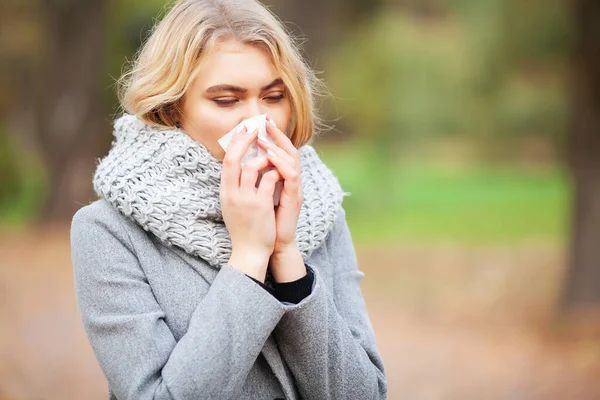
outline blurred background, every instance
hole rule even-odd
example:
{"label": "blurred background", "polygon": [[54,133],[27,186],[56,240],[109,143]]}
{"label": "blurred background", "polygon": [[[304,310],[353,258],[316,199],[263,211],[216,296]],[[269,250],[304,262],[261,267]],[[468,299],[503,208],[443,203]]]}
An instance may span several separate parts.
{"label": "blurred background", "polygon": [[[351,195],[344,203],[364,278],[362,286],[388,375],[390,399],[600,399],[600,3],[596,0],[273,0],[264,2],[297,34],[305,36],[304,53],[332,93],[320,106],[332,129],[316,138],[315,147]],[[0,399],[106,399],[107,386],[81,326],[74,293],[69,244],[69,224],[74,211],[95,199],[91,183],[96,160],[107,153],[112,139],[111,122],[117,109],[114,82],[164,10],[165,0],[3,0],[0,23]]]}

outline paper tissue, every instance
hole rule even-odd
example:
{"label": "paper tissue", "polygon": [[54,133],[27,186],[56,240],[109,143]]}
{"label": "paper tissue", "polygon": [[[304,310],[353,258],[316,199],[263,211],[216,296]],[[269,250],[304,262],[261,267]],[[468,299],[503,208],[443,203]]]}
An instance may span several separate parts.
{"label": "paper tissue", "polygon": [[[233,129],[217,141],[223,149],[226,152],[230,142],[234,135],[242,131],[245,125],[247,132],[251,132],[258,128],[258,136],[260,136],[270,143],[274,143],[273,139],[269,135],[266,130],[267,118],[267,114],[263,114],[242,121]],[[266,151],[259,147],[256,142],[251,143],[247,151],[242,158],[241,163],[242,166],[249,160],[259,156],[266,156]],[[283,181],[278,181],[275,186],[273,197],[274,206],[278,206],[281,192],[283,187]],[[270,166],[260,171],[256,185],[258,186],[263,174],[268,171],[276,167]]]}

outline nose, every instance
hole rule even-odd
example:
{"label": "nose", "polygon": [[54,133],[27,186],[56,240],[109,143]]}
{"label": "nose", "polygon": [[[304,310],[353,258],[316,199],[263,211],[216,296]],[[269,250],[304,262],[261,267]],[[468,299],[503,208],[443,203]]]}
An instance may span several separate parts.
{"label": "nose", "polygon": [[246,119],[263,114],[267,113],[268,111],[267,107],[263,104],[262,105],[259,99],[252,99],[247,102],[247,106],[244,111],[244,114],[242,119]]}

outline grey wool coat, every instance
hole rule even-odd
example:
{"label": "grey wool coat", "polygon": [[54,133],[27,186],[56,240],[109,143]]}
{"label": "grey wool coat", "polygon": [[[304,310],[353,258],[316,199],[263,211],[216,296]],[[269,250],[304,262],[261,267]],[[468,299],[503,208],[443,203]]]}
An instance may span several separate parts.
{"label": "grey wool coat", "polygon": [[80,209],[71,222],[71,245],[77,301],[84,326],[95,355],[108,381],[110,399],[129,400],[240,399],[354,399],[386,399],[387,385],[383,363],[377,348],[373,331],[359,286],[363,273],[358,270],[356,257],[343,208],[324,243],[312,253],[306,264],[314,273],[312,293],[298,304],[282,303],[241,272],[227,265],[217,269],[177,247],[166,247],[154,236],[120,213],[106,200],[100,199]]}

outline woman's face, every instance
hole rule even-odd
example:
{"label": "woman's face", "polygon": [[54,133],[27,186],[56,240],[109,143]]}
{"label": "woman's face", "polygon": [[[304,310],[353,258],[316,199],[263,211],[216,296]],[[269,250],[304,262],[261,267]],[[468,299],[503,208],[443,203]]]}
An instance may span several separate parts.
{"label": "woman's face", "polygon": [[203,61],[194,80],[182,99],[181,106],[182,114],[181,125],[185,132],[196,141],[204,145],[215,158],[222,161],[225,153],[216,141],[225,135],[244,119],[266,113],[280,129],[287,128],[291,110],[285,87],[266,50],[232,40],[221,42]]}

